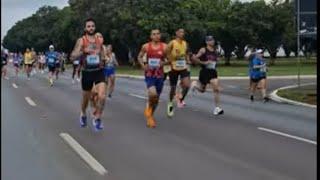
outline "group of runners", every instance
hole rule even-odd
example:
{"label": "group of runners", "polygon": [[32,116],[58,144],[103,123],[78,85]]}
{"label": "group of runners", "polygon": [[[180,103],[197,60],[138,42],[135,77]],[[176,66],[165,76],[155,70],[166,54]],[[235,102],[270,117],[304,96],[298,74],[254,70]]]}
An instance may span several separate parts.
{"label": "group of runners", "polygon": [[[167,44],[161,41],[161,33],[159,29],[152,29],[150,33],[150,41],[146,43],[142,46],[138,56],[138,61],[141,67],[144,71],[148,100],[144,112],[147,127],[152,128],[156,128],[156,121],[154,117],[154,113],[159,103],[160,96],[165,82],[168,76],[170,87],[170,91],[167,106],[167,117],[174,117],[175,107],[182,108],[186,106],[185,99],[189,91],[202,93],[206,92],[208,84],[212,90],[213,102],[213,115],[220,115],[224,113],[220,101],[220,95],[222,88],[220,87],[217,69],[217,64],[219,57],[214,37],[210,35],[205,37],[205,46],[200,49],[196,55],[189,52],[188,44],[184,38],[185,32],[183,28],[178,28],[175,33],[175,38]],[[75,76],[78,82],[81,82],[82,95],[79,122],[81,127],[87,127],[88,123],[88,117],[87,109],[90,102],[92,109],[90,116],[91,116],[93,125],[96,131],[103,130],[103,125],[102,118],[106,97],[111,98],[115,82],[115,67],[119,65],[111,45],[105,45],[102,33],[96,32],[95,20],[90,18],[85,21],[84,35],[78,39],[70,56],[73,65],[72,82],[75,83]],[[265,61],[262,57],[262,50],[258,49],[249,59],[250,89],[250,100],[254,101],[254,94],[258,87],[261,91],[265,102],[269,100],[266,94],[266,65]],[[39,69],[43,70],[44,66],[47,66],[49,70],[49,78],[50,85],[53,85],[53,76],[56,75],[56,80],[58,78],[60,59],[59,53],[54,50],[54,46],[50,44],[48,53],[41,53],[39,57],[40,64]],[[30,78],[31,69],[36,56],[33,50],[27,49],[23,57],[27,75]],[[197,65],[201,67],[198,80],[191,82],[190,73],[190,64]],[[21,53],[18,54],[17,63],[21,62]],[[2,67],[7,64],[3,60],[8,58],[3,56],[2,61]]]}

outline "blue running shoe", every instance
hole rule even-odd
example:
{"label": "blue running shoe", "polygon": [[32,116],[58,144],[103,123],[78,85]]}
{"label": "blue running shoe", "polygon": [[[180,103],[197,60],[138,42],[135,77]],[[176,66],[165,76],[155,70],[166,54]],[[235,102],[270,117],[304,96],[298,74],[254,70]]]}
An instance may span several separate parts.
{"label": "blue running shoe", "polygon": [[83,128],[87,126],[87,117],[85,116],[80,116],[80,126]]}
{"label": "blue running shoe", "polygon": [[93,119],[93,124],[94,126],[96,131],[104,130],[103,129],[103,127],[101,119],[95,119],[94,121]]}

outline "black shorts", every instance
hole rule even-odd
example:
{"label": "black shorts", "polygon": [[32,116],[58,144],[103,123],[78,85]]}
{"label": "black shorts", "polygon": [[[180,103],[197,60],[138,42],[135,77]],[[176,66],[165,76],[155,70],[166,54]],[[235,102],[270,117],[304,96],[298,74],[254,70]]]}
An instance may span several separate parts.
{"label": "black shorts", "polygon": [[55,66],[48,66],[49,72],[55,72],[56,68]]}
{"label": "black shorts", "polygon": [[263,77],[257,78],[253,78],[249,79],[252,81],[250,82],[259,83],[262,79],[266,79],[266,78],[264,75]]}
{"label": "black shorts", "polygon": [[94,84],[97,84],[102,82],[106,83],[105,82],[104,72],[102,68],[101,70],[94,71],[90,71],[82,70],[82,76],[81,83],[83,92],[84,91],[91,91],[93,87]]}
{"label": "black shorts", "polygon": [[170,86],[176,86],[180,75],[180,80],[187,77],[190,77],[190,72],[186,69],[184,70],[179,71],[173,70],[172,70],[169,72]]}
{"label": "black shorts", "polygon": [[78,70],[79,65],[77,65],[73,64],[73,69]]}
{"label": "black shorts", "polygon": [[219,78],[218,77],[218,74],[216,70],[214,69],[210,69],[202,68],[199,73],[199,80],[202,85],[206,85],[211,82],[210,81],[210,80],[215,79]]}
{"label": "black shorts", "polygon": [[28,67],[32,68],[34,66],[31,64],[25,64],[26,67]]}

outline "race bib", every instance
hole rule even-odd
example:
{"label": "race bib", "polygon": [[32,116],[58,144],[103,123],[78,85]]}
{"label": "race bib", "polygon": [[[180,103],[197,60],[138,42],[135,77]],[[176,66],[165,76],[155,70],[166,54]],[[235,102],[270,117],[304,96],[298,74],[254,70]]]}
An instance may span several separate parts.
{"label": "race bib", "polygon": [[148,64],[150,68],[156,68],[160,67],[160,59],[158,58],[149,58],[148,60]]}
{"label": "race bib", "polygon": [[261,68],[260,71],[262,72],[266,72],[267,71],[267,67],[265,66]]}
{"label": "race bib", "polygon": [[107,63],[106,67],[107,65],[107,68],[113,68],[114,66],[114,64],[112,63]]}
{"label": "race bib", "polygon": [[216,67],[216,62],[214,61],[210,61],[206,66],[207,69],[215,69]]}
{"label": "race bib", "polygon": [[87,65],[98,65],[100,63],[100,59],[98,55],[88,55],[86,59],[87,61]]}
{"label": "race bib", "polygon": [[179,68],[185,68],[186,66],[186,60],[184,59],[178,59],[176,62],[176,67]]}
{"label": "race bib", "polygon": [[54,63],[55,62],[54,58],[48,58],[48,62],[50,63]]}
{"label": "race bib", "polygon": [[79,61],[74,61],[73,65],[74,64],[75,65],[79,65]]}

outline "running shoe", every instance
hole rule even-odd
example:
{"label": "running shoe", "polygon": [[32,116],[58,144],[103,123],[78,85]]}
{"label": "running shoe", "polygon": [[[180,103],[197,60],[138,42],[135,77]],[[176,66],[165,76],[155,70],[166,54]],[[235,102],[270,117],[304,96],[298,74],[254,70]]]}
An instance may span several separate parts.
{"label": "running shoe", "polygon": [[268,97],[264,97],[263,103],[264,102],[265,103],[269,101],[269,98]]}
{"label": "running shoe", "polygon": [[251,94],[250,99],[253,103],[254,99],[254,96],[252,95]]}
{"label": "running shoe", "polygon": [[191,84],[191,91],[193,95],[196,95],[197,89],[196,90],[197,82],[195,81],[194,80]]}
{"label": "running shoe", "polygon": [[224,113],[223,109],[219,108],[221,107],[217,107],[215,108],[213,113],[215,114],[213,115],[220,115]]}
{"label": "running shoe", "polygon": [[103,127],[101,119],[98,118],[98,119],[93,120],[93,125],[95,129],[95,131],[98,131],[96,132],[103,130]]}
{"label": "running shoe", "polygon": [[167,114],[170,118],[171,117],[174,115],[174,111],[173,102],[168,102],[167,107]]}
{"label": "running shoe", "polygon": [[182,108],[186,105],[185,101],[180,99],[181,98],[177,98],[176,100],[178,108]]}
{"label": "running shoe", "polygon": [[49,79],[49,82],[50,86],[53,86],[53,82],[54,84],[53,79]]}
{"label": "running shoe", "polygon": [[77,78],[77,81],[80,82],[80,78]]}
{"label": "running shoe", "polygon": [[144,114],[147,120],[147,124],[146,124],[148,128],[155,128],[156,126],[156,122],[152,116],[152,110],[148,105],[145,109]]}
{"label": "running shoe", "polygon": [[87,117],[85,116],[80,116],[80,121],[79,119],[80,123],[80,126],[83,128],[87,126]]}

